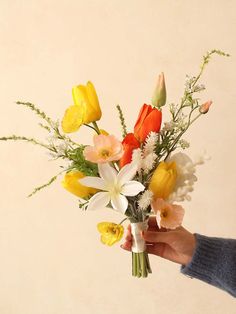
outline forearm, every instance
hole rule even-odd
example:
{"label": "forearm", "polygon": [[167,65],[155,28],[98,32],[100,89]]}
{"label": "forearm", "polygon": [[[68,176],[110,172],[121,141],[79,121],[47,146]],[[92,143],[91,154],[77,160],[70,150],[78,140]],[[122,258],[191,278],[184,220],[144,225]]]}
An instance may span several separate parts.
{"label": "forearm", "polygon": [[232,296],[236,297],[236,240],[231,239],[227,239],[212,237],[207,237],[199,234],[195,234],[196,240],[196,248],[193,255],[192,259],[189,264],[185,266],[181,266],[181,273],[208,283],[226,291],[232,295]]}

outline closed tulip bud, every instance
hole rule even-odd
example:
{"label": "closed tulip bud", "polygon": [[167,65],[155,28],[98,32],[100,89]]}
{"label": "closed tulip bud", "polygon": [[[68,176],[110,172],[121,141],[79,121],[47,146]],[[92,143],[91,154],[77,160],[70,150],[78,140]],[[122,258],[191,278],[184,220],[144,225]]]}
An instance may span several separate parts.
{"label": "closed tulip bud", "polygon": [[98,192],[98,190],[90,187],[85,186],[79,183],[79,179],[80,179],[86,176],[81,172],[79,171],[69,171],[71,172],[67,172],[64,177],[64,180],[61,182],[63,187],[68,191],[77,196],[81,198],[85,198]]}
{"label": "closed tulip bud", "polygon": [[177,175],[176,166],[175,162],[161,162],[158,166],[154,172],[149,185],[149,189],[153,192],[154,199],[160,198],[166,200],[169,196],[173,191],[176,183]]}
{"label": "closed tulip bud", "polygon": [[95,88],[91,82],[88,82],[86,86],[82,85],[77,86],[73,87],[72,92],[73,99],[75,105],[82,106],[84,109],[83,119],[83,123],[89,123],[94,122],[101,119],[101,111],[98,99]]}
{"label": "closed tulip bud", "polygon": [[166,101],[166,88],[165,83],[164,74],[163,72],[159,75],[157,84],[155,89],[154,92],[152,99],[152,105],[159,108],[165,105]]}
{"label": "closed tulip bud", "polygon": [[72,92],[73,99],[74,101],[74,105],[70,106],[65,112],[62,122],[62,128],[65,133],[70,133],[74,132],[78,130],[82,124],[94,122],[100,119],[102,115],[96,91],[92,83],[88,82],[86,86],[82,85],[77,86],[73,87]]}
{"label": "closed tulip bud", "polygon": [[210,107],[212,103],[212,101],[208,100],[210,101],[208,101],[200,106],[199,109],[200,113],[202,114],[206,114],[208,112]]}

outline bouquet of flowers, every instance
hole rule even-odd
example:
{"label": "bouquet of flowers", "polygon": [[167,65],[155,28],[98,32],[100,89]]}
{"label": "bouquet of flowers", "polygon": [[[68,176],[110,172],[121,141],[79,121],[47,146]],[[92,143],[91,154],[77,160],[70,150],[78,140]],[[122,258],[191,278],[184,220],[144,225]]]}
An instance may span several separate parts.
{"label": "bouquet of flowers", "polygon": [[[227,56],[229,55],[219,50],[213,50],[204,55],[198,76],[187,76],[184,92],[179,104],[169,104],[170,121],[162,123],[162,109],[166,104],[166,91],[164,73],[159,74],[158,82],[152,98],[151,105],[145,104],[141,107],[136,121],[132,130],[128,132],[121,107],[117,105],[122,131],[122,138],[118,138],[100,128],[98,122],[101,118],[102,114],[97,95],[94,85],[90,82],[85,85],[74,86],[72,90],[73,105],[66,109],[62,122],[54,121],[32,103],[18,101],[17,104],[25,106],[37,114],[44,121],[39,125],[49,133],[45,143],[30,137],[14,135],[0,138],[0,140],[17,140],[29,142],[40,146],[49,151],[52,159],[62,159],[70,162],[65,166],[61,166],[63,170],[43,185],[36,188],[29,196],[31,196],[56,180],[58,176],[64,173],[62,184],[64,188],[78,197],[80,209],[89,210],[98,210],[105,207],[119,212],[126,217],[118,224],[111,222],[100,222],[97,227],[101,235],[101,242],[109,246],[119,241],[122,237],[124,230],[122,224],[125,220],[129,220],[133,239],[132,250],[132,275],[138,277],[147,277],[151,270],[145,243],[141,235],[142,231],[147,230],[149,216],[155,214],[158,228],[175,229],[181,225],[184,214],[184,208],[177,203],[190,199],[189,193],[193,191],[193,185],[197,179],[195,175],[196,166],[204,162],[204,157],[194,161],[188,156],[179,150],[189,148],[189,143],[182,138],[186,131],[198,118],[207,113],[212,103],[210,100],[202,103],[196,95],[205,89],[204,85],[198,83],[207,63],[213,54]],[[81,126],[88,127],[92,133],[93,145],[85,145],[73,141],[68,134],[78,131]]]}

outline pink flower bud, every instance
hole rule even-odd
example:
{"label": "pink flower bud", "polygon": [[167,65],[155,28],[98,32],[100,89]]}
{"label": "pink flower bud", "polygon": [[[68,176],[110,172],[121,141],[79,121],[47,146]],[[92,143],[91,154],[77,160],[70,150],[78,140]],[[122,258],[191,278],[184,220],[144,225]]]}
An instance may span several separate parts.
{"label": "pink flower bud", "polygon": [[165,81],[164,74],[163,72],[159,75],[157,84],[155,89],[154,92],[152,99],[152,105],[159,108],[165,105],[166,101],[166,92]]}
{"label": "pink flower bud", "polygon": [[209,110],[210,107],[212,103],[212,101],[210,100],[200,106],[199,109],[200,113],[202,114],[206,114]]}

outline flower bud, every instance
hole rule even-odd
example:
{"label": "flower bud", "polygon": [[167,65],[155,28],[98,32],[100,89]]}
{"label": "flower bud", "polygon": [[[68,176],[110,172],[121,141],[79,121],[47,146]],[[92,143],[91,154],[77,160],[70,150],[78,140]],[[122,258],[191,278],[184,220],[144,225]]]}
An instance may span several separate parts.
{"label": "flower bud", "polygon": [[164,74],[163,72],[159,75],[157,85],[154,91],[154,93],[152,99],[152,105],[159,108],[165,105],[166,101],[166,90],[165,83]]}
{"label": "flower bud", "polygon": [[77,196],[81,198],[85,198],[90,196],[98,192],[98,190],[94,188],[85,186],[79,183],[79,179],[80,179],[86,176],[81,172],[79,171],[71,171],[66,173],[62,182],[61,182],[63,187],[68,191]]}
{"label": "flower bud", "polygon": [[153,193],[154,197],[154,199],[160,198],[166,200],[173,191],[175,187],[177,176],[176,164],[173,160],[173,162],[161,162],[158,166],[154,172],[150,181],[149,188]]}
{"label": "flower bud", "polygon": [[210,107],[212,103],[212,101],[208,100],[210,101],[208,101],[200,106],[199,109],[200,113],[202,114],[206,114],[208,112]]}

